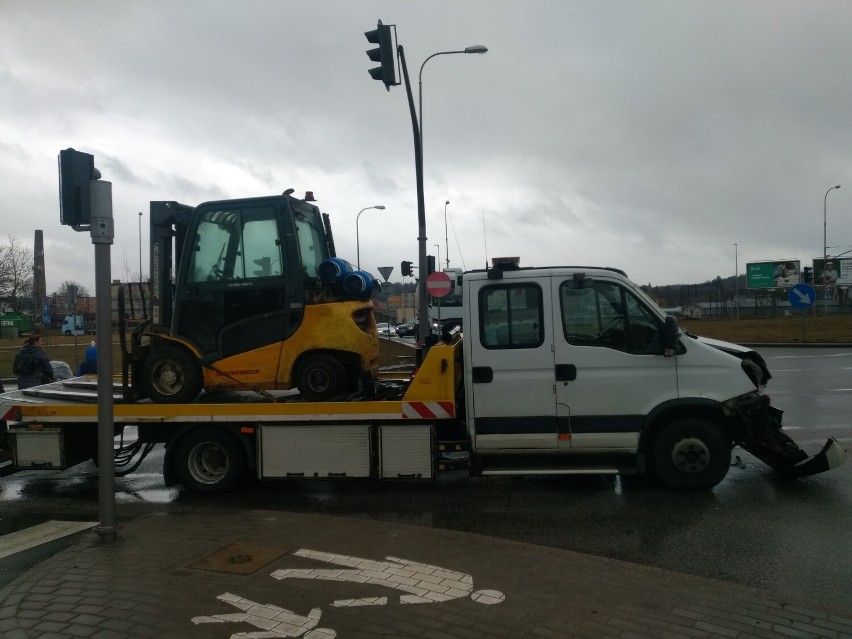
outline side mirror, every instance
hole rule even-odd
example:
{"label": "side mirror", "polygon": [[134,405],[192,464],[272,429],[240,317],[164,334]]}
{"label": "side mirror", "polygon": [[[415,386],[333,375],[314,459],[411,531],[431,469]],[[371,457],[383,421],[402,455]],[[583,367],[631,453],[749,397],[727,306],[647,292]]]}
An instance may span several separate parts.
{"label": "side mirror", "polygon": [[665,319],[662,334],[662,344],[666,357],[675,354],[678,344],[678,337],[680,333],[676,317],[668,314]]}

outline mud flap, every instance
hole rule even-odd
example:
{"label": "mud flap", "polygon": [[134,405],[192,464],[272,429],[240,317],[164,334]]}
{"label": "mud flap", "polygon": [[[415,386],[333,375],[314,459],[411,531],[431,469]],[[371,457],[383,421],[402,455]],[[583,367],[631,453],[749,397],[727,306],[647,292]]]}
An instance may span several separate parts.
{"label": "mud flap", "polygon": [[736,442],[743,448],[763,461],[782,476],[790,478],[799,478],[814,475],[842,465],[846,458],[846,451],[835,438],[829,438],[820,452],[810,457],[782,430],[781,421],[782,411],[766,404],[760,411],[760,415],[753,427],[747,440]]}

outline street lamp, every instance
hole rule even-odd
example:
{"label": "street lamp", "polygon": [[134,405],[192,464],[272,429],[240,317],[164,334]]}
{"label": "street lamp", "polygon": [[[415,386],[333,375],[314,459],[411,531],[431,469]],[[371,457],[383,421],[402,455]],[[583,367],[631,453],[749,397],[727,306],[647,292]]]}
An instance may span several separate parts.
{"label": "street lamp", "polygon": [[142,259],[142,219],[143,213],[139,211],[138,215],[139,225],[139,280],[141,284],[143,282]]}
{"label": "street lamp", "polygon": [[386,209],[384,205],[375,205],[373,206],[366,207],[360,211],[356,217],[356,252],[357,268],[360,269],[360,252],[359,233],[359,229],[358,225],[360,216],[364,211],[372,209],[382,210]]}
{"label": "street lamp", "polygon": [[[831,187],[825,192],[824,201],[824,241],[823,264],[823,282],[825,287],[825,275],[827,260],[827,196],[830,191],[841,188],[841,185],[836,185]],[[828,306],[825,292],[827,289],[823,287],[823,296],[824,300],[825,314],[828,314]]]}
{"label": "street lamp", "polygon": [[422,96],[422,79],[423,69],[429,60],[439,55],[458,54],[484,54],[489,50],[483,45],[471,45],[462,50],[444,51],[435,53],[427,57],[421,65],[419,73],[419,86],[418,90],[419,112],[419,125],[421,148],[421,155],[422,157],[423,134],[423,119]]}
{"label": "street lamp", "polygon": [[738,321],[739,317],[739,311],[738,288],[738,244],[734,242],[735,252],[735,295],[734,299],[735,303],[735,316]]}
{"label": "street lamp", "polygon": [[446,268],[449,269],[449,257],[448,242],[447,219],[447,207],[450,203],[450,201],[446,201],[445,204],[444,218],[445,228],[445,239],[446,261]]}
{"label": "street lamp", "polygon": [[[418,239],[419,247],[419,259],[422,279],[425,270],[426,250],[426,239],[425,218],[422,189],[423,151],[423,118],[422,95],[422,79],[423,69],[429,60],[439,55],[458,54],[483,54],[488,51],[487,47],[480,45],[473,45],[460,50],[437,52],[427,57],[421,65],[419,72],[418,103],[419,119],[418,125],[419,133],[419,162],[420,166],[419,203],[419,235]],[[422,311],[427,306],[428,300],[425,285],[418,288],[418,300]],[[421,311],[419,318],[419,334],[425,336],[429,329],[428,320]]]}

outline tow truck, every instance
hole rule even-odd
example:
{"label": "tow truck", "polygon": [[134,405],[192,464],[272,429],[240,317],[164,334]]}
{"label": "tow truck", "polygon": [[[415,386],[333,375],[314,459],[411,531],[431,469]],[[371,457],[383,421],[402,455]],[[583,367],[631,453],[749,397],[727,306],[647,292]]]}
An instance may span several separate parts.
{"label": "tow truck", "polygon": [[[602,474],[650,473],[672,489],[708,490],[723,480],[731,464],[732,447],[741,446],[785,477],[802,478],[835,468],[845,462],[846,452],[833,437],[813,456],[805,452],[783,431],[782,411],[773,406],[765,390],[771,375],[762,356],[749,348],[687,334],[619,269],[587,266],[521,267],[516,264],[496,264],[491,268],[464,273],[463,329],[444,332],[414,370],[381,375],[364,388],[329,401],[304,401],[298,396],[247,391],[202,394],[192,402],[165,404],[127,397],[116,379],[114,413],[117,474],[131,472],[156,443],[165,443],[163,471],[167,485],[179,483],[191,491],[214,493],[230,489],[248,475],[260,480],[296,478],[331,479],[368,478],[402,481],[432,480],[443,471],[465,469],[473,475]],[[14,464],[17,469],[63,469],[96,456],[97,405],[92,377],[73,379],[0,395],[0,410],[8,421]],[[138,434],[132,444],[125,435],[132,425]]]}

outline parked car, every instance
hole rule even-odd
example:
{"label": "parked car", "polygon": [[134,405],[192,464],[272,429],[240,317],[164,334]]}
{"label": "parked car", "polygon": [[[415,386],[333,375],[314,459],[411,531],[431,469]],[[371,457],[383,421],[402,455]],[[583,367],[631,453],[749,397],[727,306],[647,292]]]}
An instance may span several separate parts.
{"label": "parked car", "polygon": [[377,323],[377,332],[380,337],[396,337],[397,333],[396,329],[389,323]]}
{"label": "parked car", "polygon": [[396,325],[396,329],[397,335],[401,337],[406,336],[415,336],[417,332],[418,324],[418,320],[414,319],[406,322],[397,326]]}

